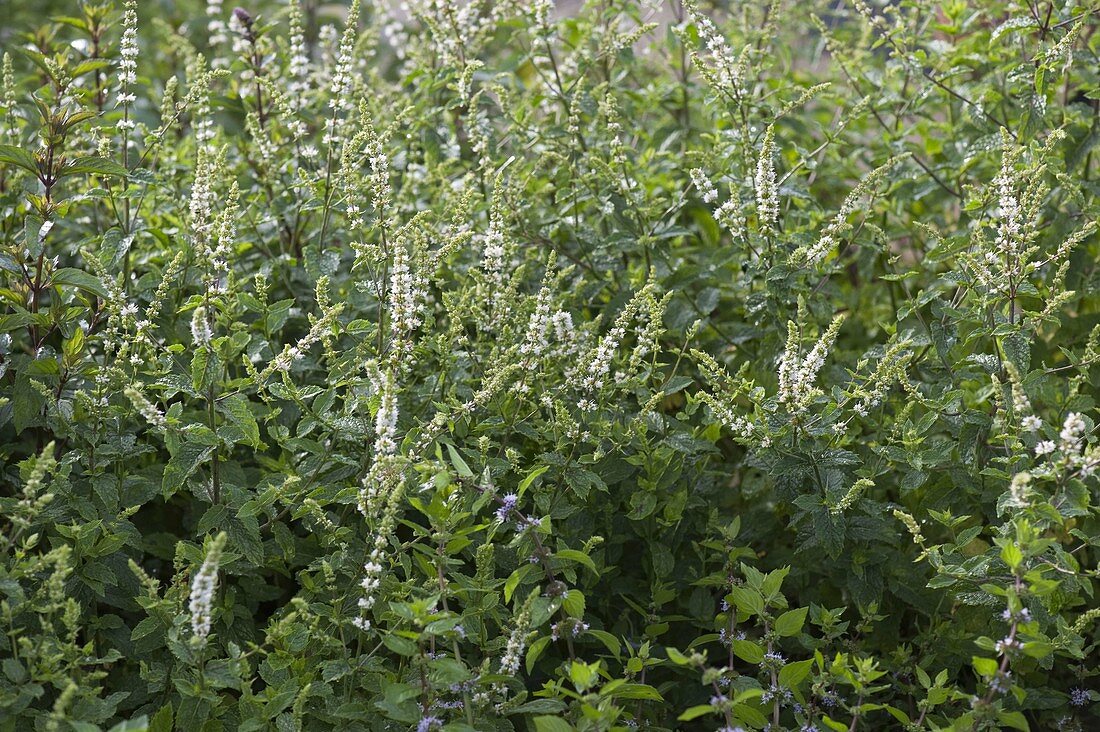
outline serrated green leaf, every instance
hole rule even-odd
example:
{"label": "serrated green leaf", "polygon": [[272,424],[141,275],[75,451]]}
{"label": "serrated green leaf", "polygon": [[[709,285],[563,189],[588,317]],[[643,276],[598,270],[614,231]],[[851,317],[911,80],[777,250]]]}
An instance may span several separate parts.
{"label": "serrated green leaf", "polygon": [[74,268],[61,268],[52,272],[51,281],[52,286],[65,285],[72,286],[103,298],[108,298],[108,291],[100,279],[93,274]]}
{"label": "serrated green leaf", "polygon": [[105,176],[125,177],[128,173],[126,168],[114,161],[96,156],[90,156],[75,159],[61,168],[59,177],[86,174]]}

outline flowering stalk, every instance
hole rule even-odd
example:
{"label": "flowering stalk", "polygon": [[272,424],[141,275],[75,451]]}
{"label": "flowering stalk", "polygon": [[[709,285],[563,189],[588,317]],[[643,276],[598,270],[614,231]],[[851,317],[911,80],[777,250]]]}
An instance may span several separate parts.
{"label": "flowering stalk", "polygon": [[292,100],[292,106],[295,111],[301,111],[305,105],[305,96],[309,91],[309,58],[306,45],[301,6],[298,0],[293,0],[291,5],[289,37],[288,84],[287,88]]}
{"label": "flowering stalk", "polygon": [[516,616],[513,628],[509,636],[505,651],[501,658],[498,670],[500,674],[513,677],[518,674],[530,630],[531,614],[534,602],[539,594],[537,587],[530,593]]}
{"label": "flowering stalk", "polygon": [[0,66],[0,97],[2,101],[7,122],[6,136],[13,142],[17,140],[16,107],[16,88],[11,54],[5,51]]}
{"label": "flowering stalk", "polygon": [[226,532],[221,532],[210,543],[204,561],[192,581],[189,602],[190,621],[192,633],[192,642],[201,647],[205,646],[212,628],[214,596],[218,585],[218,575],[221,558],[227,537]]}
{"label": "flowering stalk", "polygon": [[365,632],[371,629],[372,623],[367,615],[375,605],[383,571],[382,563],[386,560],[385,553],[397,521],[398,509],[404,497],[405,489],[405,481],[403,477],[398,477],[389,494],[363,570],[363,576],[358,585],[362,591],[357,602],[359,612],[352,622],[356,627]]}
{"label": "flowering stalk", "polygon": [[802,356],[798,328],[793,321],[788,321],[788,337],[786,349],[778,362],[778,374],[779,388],[777,396],[779,403],[785,407],[793,418],[800,416],[821,392],[814,384],[818,373],[824,364],[825,358],[833,344],[844,320],[843,314],[838,314],[807,355]]}
{"label": "flowering stalk", "polygon": [[627,327],[638,315],[655,287],[652,283],[647,283],[620,313],[612,327],[589,352],[581,361],[574,374],[574,384],[581,395],[578,405],[581,411],[590,412],[596,409],[597,404],[594,398],[604,386],[611,371],[611,364],[627,331]]}
{"label": "flowering stalk", "polygon": [[779,199],[773,158],[775,154],[774,131],[774,126],[770,124],[765,133],[756,167],[754,182],[758,221],[761,229],[765,234],[774,235],[777,231],[779,208]]}
{"label": "flowering stalk", "polygon": [[[123,118],[117,123],[122,139],[121,146],[122,166],[128,167],[128,155],[130,144],[130,132],[135,128],[135,123],[130,117],[130,106],[137,99],[130,87],[136,82],[136,74],[138,50],[137,31],[137,7],[136,0],[126,0],[123,18],[123,33],[120,43],[119,51],[120,55],[116,106],[122,106]],[[128,203],[127,199],[127,214],[124,220],[129,224]]]}
{"label": "flowering stalk", "polygon": [[808,265],[816,264],[824,260],[836,247],[839,235],[848,227],[847,218],[857,210],[860,200],[867,196],[892,168],[902,161],[908,158],[908,153],[892,157],[862,179],[859,183],[846,197],[841,207],[823,231],[814,245],[798,250],[792,257],[792,262],[803,262]]}
{"label": "flowering stalk", "polygon": [[358,35],[358,26],[360,10],[360,0],[352,0],[347,16],[344,32],[341,38],[334,71],[330,83],[330,93],[329,106],[332,112],[327,120],[323,141],[327,148],[325,182],[325,197],[318,246],[323,251],[326,246],[326,237],[334,191],[331,184],[335,162],[340,156],[335,153],[336,142],[341,138],[336,132],[342,112],[346,112],[351,106],[350,96],[352,89],[351,67],[353,54]]}
{"label": "flowering stalk", "polygon": [[210,48],[215,52],[210,65],[215,68],[223,68],[228,66],[228,60],[219,54],[219,49],[228,42],[228,29],[224,17],[223,0],[207,0],[206,6],[208,41]]}

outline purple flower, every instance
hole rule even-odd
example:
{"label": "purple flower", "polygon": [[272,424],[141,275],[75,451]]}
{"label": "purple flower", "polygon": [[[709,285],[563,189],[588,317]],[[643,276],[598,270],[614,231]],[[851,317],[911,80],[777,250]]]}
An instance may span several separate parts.
{"label": "purple flower", "polygon": [[458,700],[442,701],[436,701],[433,705],[433,709],[452,710],[460,710],[464,708],[464,704],[463,700],[459,699]]}
{"label": "purple flower", "polygon": [[417,726],[417,732],[429,732],[434,729],[442,729],[443,723],[441,719],[432,715],[428,715],[421,718]]}
{"label": "purple flower", "polygon": [[1087,705],[1090,700],[1090,696],[1088,690],[1083,688],[1076,688],[1071,690],[1070,695],[1070,703],[1074,706],[1081,707]]}
{"label": "purple flower", "polygon": [[1030,611],[1026,608],[1022,608],[1018,613],[1014,613],[1010,610],[1006,608],[1001,615],[1002,619],[1006,622],[1010,622],[1017,621],[1022,623],[1026,623],[1031,621]]}
{"label": "purple flower", "polygon": [[503,523],[507,521],[514,510],[518,502],[518,496],[514,493],[509,493],[501,498],[501,504],[497,509],[495,513],[497,520]]}
{"label": "purple flower", "polygon": [[767,670],[777,671],[785,665],[786,661],[783,655],[777,651],[770,651],[765,653],[760,664],[761,667]]}
{"label": "purple flower", "polygon": [[999,672],[990,680],[990,687],[995,693],[1002,694],[1007,693],[1011,687],[1011,671],[1004,671],[1003,673]]}

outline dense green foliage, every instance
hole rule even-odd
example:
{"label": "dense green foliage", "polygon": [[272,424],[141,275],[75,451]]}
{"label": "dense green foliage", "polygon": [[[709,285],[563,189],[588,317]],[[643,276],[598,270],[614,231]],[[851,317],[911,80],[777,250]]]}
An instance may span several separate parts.
{"label": "dense green foliage", "polygon": [[216,2],[67,3],[50,19],[37,3],[7,0],[0,116],[0,730],[840,730],[1096,729],[1100,723],[1100,480],[1100,436],[1094,434],[1100,376],[1099,25],[1086,2],[709,3],[596,0],[564,15],[545,0],[410,0],[407,6],[263,2],[238,11]]}

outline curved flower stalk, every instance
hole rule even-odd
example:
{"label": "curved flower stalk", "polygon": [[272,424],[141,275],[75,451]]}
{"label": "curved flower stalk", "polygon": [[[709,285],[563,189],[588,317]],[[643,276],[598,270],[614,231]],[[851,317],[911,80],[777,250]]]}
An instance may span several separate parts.
{"label": "curved flower stalk", "polygon": [[611,367],[631,324],[641,313],[656,286],[651,282],[644,286],[620,312],[611,328],[587,353],[582,355],[576,367],[570,374],[571,385],[580,395],[578,406],[582,412],[590,412],[596,410],[599,391],[607,385],[612,377]]}
{"label": "curved flower stalk", "polygon": [[152,427],[163,432],[168,428],[168,422],[163,412],[154,404],[139,390],[131,386],[126,388],[124,392],[126,396]]}
{"label": "curved flower stalk", "polygon": [[[267,380],[276,373],[287,373],[292,369],[295,363],[303,359],[313,345],[331,338],[340,314],[346,307],[345,303],[325,303],[319,316],[310,316],[311,324],[310,330],[292,345],[287,343],[278,355],[274,357],[262,371],[255,372],[250,360],[245,365],[258,388],[263,388]],[[327,285],[327,278],[323,277],[318,280],[317,290],[322,292]]]}
{"label": "curved flower stalk", "polygon": [[749,56],[752,49],[752,45],[746,45],[740,53],[736,53],[711,19],[702,13],[694,1],[688,0],[684,5],[698,30],[699,37],[709,54],[706,58],[695,51],[691,51],[692,61],[706,80],[716,92],[726,97],[737,105],[741,104],[745,96],[745,79],[749,71]]}
{"label": "curved flower stalk", "polygon": [[756,441],[757,423],[751,418],[741,414],[736,402],[744,397],[754,402],[761,392],[747,376],[749,366],[747,362],[742,365],[736,377],[732,377],[711,355],[698,350],[691,350],[691,356],[699,363],[702,379],[710,386],[711,392],[702,391],[698,393],[698,398],[709,407],[714,416],[733,433],[734,439],[743,444],[748,444]]}
{"label": "curved flower stalk", "polygon": [[907,153],[889,158],[886,162],[869,173],[847,195],[842,205],[833,218],[825,227],[816,242],[811,246],[801,248],[792,254],[791,260],[793,264],[815,265],[825,260],[836,248],[840,235],[850,228],[848,221],[849,216],[858,210],[860,202],[865,198],[870,196],[878,185],[895,166],[911,156]]}
{"label": "curved flower stalk", "polygon": [[48,484],[48,478],[56,472],[58,464],[55,454],[56,443],[50,442],[41,450],[39,454],[28,459],[30,466],[18,498],[8,510],[5,518],[11,524],[0,536],[1,541],[6,550],[16,546],[25,533],[33,526],[43,512],[54,500],[56,496]]}
{"label": "curved flower stalk", "polygon": [[867,478],[860,478],[853,484],[842,498],[833,505],[829,505],[829,511],[833,516],[842,514],[854,506],[865,493],[875,486],[874,480]]}
{"label": "curved flower stalk", "polygon": [[[746,232],[746,221],[741,209],[741,205],[736,188],[731,186],[729,197],[712,212],[716,222],[729,233],[735,242],[744,240]],[[715,203],[719,197],[719,192],[717,188],[707,175],[701,168],[690,169],[690,176],[704,203]]]}
{"label": "curved flower stalk", "polygon": [[[849,394],[848,398],[856,401],[851,410],[860,417],[867,417],[871,411],[880,405],[893,385],[906,380],[905,372],[911,356],[909,340],[895,340],[885,347],[877,358],[874,369],[857,387],[848,389]],[[866,368],[869,358],[865,356],[856,366],[857,374]]]}

